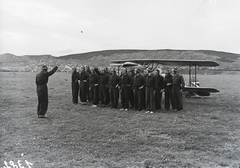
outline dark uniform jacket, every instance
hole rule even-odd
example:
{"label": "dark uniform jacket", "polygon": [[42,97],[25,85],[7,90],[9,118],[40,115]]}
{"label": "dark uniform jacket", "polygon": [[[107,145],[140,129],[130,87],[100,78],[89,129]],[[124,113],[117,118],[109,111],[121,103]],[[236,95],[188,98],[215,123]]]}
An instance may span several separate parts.
{"label": "dark uniform jacket", "polygon": [[134,88],[138,88],[145,85],[145,79],[142,75],[138,74],[139,75],[136,75],[134,80],[133,87]]}
{"label": "dark uniform jacket", "polygon": [[115,86],[120,84],[120,81],[121,79],[118,75],[114,74],[112,75],[111,76],[109,82],[110,87],[111,86]]}
{"label": "dark uniform jacket", "polygon": [[132,77],[127,74],[123,74],[121,83],[122,85],[131,86],[132,82]]}
{"label": "dark uniform jacket", "polygon": [[178,74],[175,75],[173,75],[172,79],[173,83],[172,81],[173,86],[181,86],[183,89],[185,85],[184,80],[182,75]]}
{"label": "dark uniform jacket", "polygon": [[89,74],[85,71],[81,72],[79,76],[79,80],[82,82],[87,82],[88,78],[89,78]]}
{"label": "dark uniform jacket", "polygon": [[96,74],[95,74],[91,75],[91,77],[89,79],[89,83],[92,84],[98,84],[99,82],[99,76]]}
{"label": "dark uniform jacket", "polygon": [[76,82],[76,81],[79,77],[79,73],[75,71],[72,73],[72,82]]}
{"label": "dark uniform jacket", "polygon": [[50,76],[56,72],[58,68],[56,65],[52,70],[48,72],[46,71],[41,71],[41,72],[37,74],[36,79],[36,85],[38,86],[42,85],[46,85],[48,82],[48,80],[49,76]]}
{"label": "dark uniform jacket", "polygon": [[160,75],[159,74],[155,76],[156,84],[156,88],[159,89],[163,89],[165,85],[164,80],[164,78]]}
{"label": "dark uniform jacket", "polygon": [[101,75],[99,80],[101,85],[102,84],[107,85],[109,80],[109,75],[105,73],[104,73],[102,74]]}
{"label": "dark uniform jacket", "polygon": [[149,77],[149,74],[146,78],[146,87],[152,87],[156,88],[156,84],[154,75],[150,75]]}
{"label": "dark uniform jacket", "polygon": [[[172,76],[171,74],[166,74],[164,84],[165,82],[165,87],[172,87],[172,81],[173,83]],[[166,85],[169,83],[171,85]]]}

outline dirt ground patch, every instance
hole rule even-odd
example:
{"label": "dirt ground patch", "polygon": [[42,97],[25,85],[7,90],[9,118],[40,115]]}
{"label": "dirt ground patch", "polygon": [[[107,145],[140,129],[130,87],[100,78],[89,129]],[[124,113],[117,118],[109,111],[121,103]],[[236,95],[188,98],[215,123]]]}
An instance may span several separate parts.
{"label": "dirt ground patch", "polygon": [[70,74],[64,73],[56,73],[50,78],[48,86],[49,90],[49,107],[46,119],[38,119],[36,114],[37,100],[35,81],[35,73],[28,73],[0,72],[0,119],[1,124],[0,135],[0,167],[5,166],[3,161],[16,163],[21,162],[23,166],[27,167],[25,160],[32,163],[31,167],[41,168],[94,167],[115,167],[119,168],[130,167],[232,167],[240,168],[240,97],[239,92],[240,74],[230,75],[229,74],[200,76],[200,80],[205,82],[203,84],[218,88],[221,93],[213,94],[209,97],[201,97],[184,98],[184,110],[177,113],[170,111],[162,110],[157,113],[149,114],[132,110],[125,112],[108,108],[91,108],[90,105],[73,105],[71,101]]}

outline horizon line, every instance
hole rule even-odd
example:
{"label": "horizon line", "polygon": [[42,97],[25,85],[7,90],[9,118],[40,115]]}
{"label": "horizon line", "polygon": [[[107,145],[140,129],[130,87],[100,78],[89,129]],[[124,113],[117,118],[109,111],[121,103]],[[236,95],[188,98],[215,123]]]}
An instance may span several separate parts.
{"label": "horizon line", "polygon": [[168,51],[211,51],[225,53],[240,55],[240,53],[231,52],[219,50],[200,49],[107,49],[105,50],[97,50],[85,52],[74,53],[62,55],[56,56],[57,55],[47,54],[30,54],[18,55],[8,52],[0,54],[1,55],[10,54],[12,55],[21,57],[22,56],[44,56],[61,57],[68,56],[72,55],[85,54],[101,52],[112,51],[140,51],[138,52],[143,51],[165,51],[163,50]]}

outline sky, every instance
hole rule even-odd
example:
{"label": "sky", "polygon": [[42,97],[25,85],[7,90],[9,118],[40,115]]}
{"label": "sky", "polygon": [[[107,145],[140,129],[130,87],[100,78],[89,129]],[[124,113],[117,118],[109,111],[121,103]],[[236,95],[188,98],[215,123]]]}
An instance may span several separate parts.
{"label": "sky", "polygon": [[126,49],[170,49],[197,50],[201,49],[223,51],[235,53],[240,53],[240,0],[0,0],[0,54],[7,53],[11,53],[17,55],[34,55],[49,54],[57,56],[103,50]]}

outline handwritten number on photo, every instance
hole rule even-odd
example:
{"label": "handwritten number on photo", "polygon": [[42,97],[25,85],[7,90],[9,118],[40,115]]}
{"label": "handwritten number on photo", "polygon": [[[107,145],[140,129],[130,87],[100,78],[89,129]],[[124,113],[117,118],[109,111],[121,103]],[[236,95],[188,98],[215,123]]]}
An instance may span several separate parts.
{"label": "handwritten number on photo", "polygon": [[7,162],[5,160],[4,162],[5,166],[2,168],[12,168],[10,167],[9,167]]}
{"label": "handwritten number on photo", "polygon": [[8,163],[14,168],[18,168],[18,166],[13,163],[15,162],[11,161]]}
{"label": "handwritten number on photo", "polygon": [[[27,163],[28,168],[31,168],[32,165],[34,165],[26,160],[25,161],[26,165]],[[30,165],[31,165],[31,166],[30,166]]]}
{"label": "handwritten number on photo", "polygon": [[26,167],[22,166],[20,162],[22,161],[18,160],[18,164],[19,168],[24,168]]}
{"label": "handwritten number on photo", "polygon": [[26,167],[22,166],[21,161],[22,160],[18,160],[17,164],[19,165],[14,164],[13,160],[12,162],[11,160],[9,163],[5,161],[4,162],[5,167],[4,165],[3,168],[32,168],[30,167],[34,164],[30,162],[29,163],[26,159],[25,162],[28,167]]}

